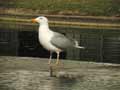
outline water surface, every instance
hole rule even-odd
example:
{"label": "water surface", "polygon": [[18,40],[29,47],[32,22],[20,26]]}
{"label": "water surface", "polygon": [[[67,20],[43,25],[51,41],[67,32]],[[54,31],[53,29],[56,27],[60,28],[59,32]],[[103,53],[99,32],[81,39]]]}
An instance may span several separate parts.
{"label": "water surface", "polygon": [[0,90],[120,90],[120,65],[118,64],[107,64],[88,62],[69,61],[61,61],[65,64],[64,65],[60,70],[76,76],[75,78],[71,78],[55,77],[50,77],[49,74],[49,68],[47,64],[47,60],[45,59],[34,58],[22,57],[0,57]]}

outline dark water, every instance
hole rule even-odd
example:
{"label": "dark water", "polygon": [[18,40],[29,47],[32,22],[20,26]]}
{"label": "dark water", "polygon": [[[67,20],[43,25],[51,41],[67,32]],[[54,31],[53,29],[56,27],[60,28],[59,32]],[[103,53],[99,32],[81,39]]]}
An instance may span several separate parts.
{"label": "dark water", "polygon": [[118,65],[106,64],[102,64],[83,62],[70,62],[68,60],[64,66],[64,67],[67,72],[76,73],[81,76],[75,78],[71,78],[55,77],[50,77],[49,75],[48,68],[45,68],[48,66],[46,60],[45,61],[41,60],[38,58],[18,57],[0,57],[0,90],[120,90],[120,75],[119,70],[120,66]]}

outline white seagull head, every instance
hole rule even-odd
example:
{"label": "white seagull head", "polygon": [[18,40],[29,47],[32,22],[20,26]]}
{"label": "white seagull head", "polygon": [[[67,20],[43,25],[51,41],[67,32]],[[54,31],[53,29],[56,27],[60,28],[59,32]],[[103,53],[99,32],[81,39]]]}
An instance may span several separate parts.
{"label": "white seagull head", "polygon": [[44,24],[48,23],[48,19],[47,18],[43,16],[40,16],[34,19],[31,20],[34,22],[36,22],[40,24]]}

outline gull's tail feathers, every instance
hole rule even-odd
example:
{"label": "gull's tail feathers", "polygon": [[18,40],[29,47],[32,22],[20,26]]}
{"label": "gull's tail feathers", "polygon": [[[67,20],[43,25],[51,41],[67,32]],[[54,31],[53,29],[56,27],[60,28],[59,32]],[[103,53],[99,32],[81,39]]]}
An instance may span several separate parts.
{"label": "gull's tail feathers", "polygon": [[85,49],[85,47],[81,46],[80,47],[78,41],[75,40],[75,46],[73,47],[81,49]]}

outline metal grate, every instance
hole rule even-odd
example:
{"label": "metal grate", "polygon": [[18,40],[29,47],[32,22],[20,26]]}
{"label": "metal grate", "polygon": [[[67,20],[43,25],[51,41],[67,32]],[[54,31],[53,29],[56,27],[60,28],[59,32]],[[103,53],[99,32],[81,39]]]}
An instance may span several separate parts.
{"label": "metal grate", "polygon": [[[73,49],[71,48],[66,51],[67,52],[62,53],[62,57],[61,58],[80,60],[94,61],[101,62],[107,62],[120,63],[119,59],[120,57],[120,31],[116,30],[108,30],[86,29],[63,27],[52,27],[52,29],[58,32],[65,34],[66,36],[74,38],[79,41],[79,42],[81,46],[85,46],[86,49],[85,50],[79,49]],[[20,28],[17,30],[10,30],[8,26],[8,29],[0,29],[0,55],[9,55],[28,56],[41,57],[48,58],[50,53],[43,48],[42,47],[39,43],[37,34],[39,34],[35,31],[31,31],[30,31],[25,28],[25,31],[23,27],[22,30],[19,30]],[[36,29],[36,27],[31,26],[33,30]],[[56,55],[53,56],[56,57]]]}
{"label": "metal grate", "polygon": [[17,32],[15,32],[11,30],[4,30],[0,29],[0,55],[17,55],[18,39],[17,41],[18,38],[17,37]]}

